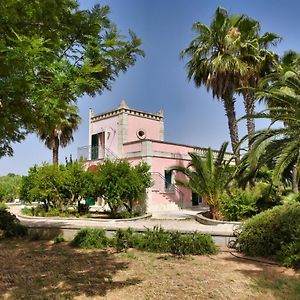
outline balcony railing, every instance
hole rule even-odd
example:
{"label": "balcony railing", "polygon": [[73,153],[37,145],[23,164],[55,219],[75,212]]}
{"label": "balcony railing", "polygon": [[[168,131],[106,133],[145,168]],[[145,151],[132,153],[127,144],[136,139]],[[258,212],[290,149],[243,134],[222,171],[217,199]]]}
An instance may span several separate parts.
{"label": "balcony railing", "polygon": [[86,146],[82,147],[79,147],[77,150],[77,157],[78,159],[89,160],[100,160],[107,159],[114,160],[118,159],[118,156],[109,149],[105,147],[93,146]]}

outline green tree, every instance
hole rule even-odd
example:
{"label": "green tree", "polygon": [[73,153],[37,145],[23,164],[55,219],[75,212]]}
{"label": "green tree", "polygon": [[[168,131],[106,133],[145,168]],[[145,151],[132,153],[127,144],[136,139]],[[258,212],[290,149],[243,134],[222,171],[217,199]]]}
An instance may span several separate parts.
{"label": "green tree", "polygon": [[[78,110],[76,106],[72,105],[73,106],[67,106],[64,110],[55,108],[51,110],[51,114],[45,114],[40,120],[38,128],[38,132],[40,139],[44,141],[45,145],[52,150],[53,154],[53,164],[58,165],[59,159],[58,152],[59,154],[59,147],[66,147],[73,139],[73,133],[78,127],[78,125],[81,119],[78,114]],[[58,110],[58,112],[55,111]]]}
{"label": "green tree", "polygon": [[20,193],[21,181],[22,181],[21,176],[10,173],[6,176],[1,176],[0,179],[0,201],[6,202],[10,202],[17,198],[19,198]]}
{"label": "green tree", "polygon": [[[197,87],[204,85],[207,89],[212,91],[213,97],[222,100],[227,117],[232,149],[236,150],[239,142],[238,131],[235,108],[235,101],[234,94],[239,85],[240,78],[246,74],[247,70],[247,64],[236,54],[239,49],[239,33],[236,28],[241,18],[231,18],[225,9],[218,7],[216,11],[213,19],[209,27],[200,22],[193,23],[193,29],[198,36],[190,43],[188,48],[184,49],[181,53],[181,57],[187,56],[191,59],[187,62],[188,78],[193,80]],[[237,152],[237,160],[239,160],[239,155]]]}
{"label": "green tree", "polygon": [[[80,214],[82,207],[80,203],[80,200],[89,198],[90,197],[95,198],[98,196],[96,192],[95,181],[95,174],[85,171],[84,165],[82,161],[76,161],[68,163],[66,166],[60,166],[63,178],[62,191],[64,199],[64,204],[65,208],[72,206],[76,206],[77,204],[77,209]],[[89,209],[85,205],[85,210]]]}
{"label": "green tree", "polygon": [[188,48],[184,49],[181,53],[181,57],[187,56],[190,59],[187,64],[188,78],[193,80],[197,87],[204,85],[207,89],[212,91],[213,96],[222,101],[227,115],[232,149],[237,151],[236,161],[238,162],[240,157],[238,147],[239,142],[237,120],[236,122],[235,102],[234,93],[241,93],[244,97],[244,103],[247,116],[247,127],[249,134],[254,131],[255,125],[252,116],[254,112],[254,96],[253,87],[255,87],[262,76],[270,71],[276,62],[277,56],[271,51],[267,49],[270,44],[275,44],[279,39],[278,35],[271,33],[266,33],[261,36],[259,35],[260,27],[259,22],[245,15],[237,16],[230,16],[225,9],[218,7],[214,17],[209,27],[200,22],[194,23],[193,28],[197,36],[190,44]]}
{"label": "green tree", "polygon": [[149,172],[150,167],[146,163],[141,163],[134,167],[130,165],[128,161],[124,160],[113,161],[107,160],[102,164],[98,165],[99,171],[96,175],[96,183],[98,192],[104,199],[109,206],[113,215],[117,213],[120,208],[125,206],[129,213],[132,213],[135,202],[140,202],[144,200],[145,192],[146,188],[150,187],[152,183],[151,179],[151,175]]}
{"label": "green tree", "polygon": [[[240,57],[247,65],[248,70],[240,79],[240,88],[236,91],[242,94],[245,110],[247,131],[249,136],[255,132],[255,124],[253,116],[255,112],[255,91],[261,79],[275,71],[278,67],[278,55],[269,49],[271,46],[275,46],[282,39],[274,33],[267,32],[260,36],[260,26],[259,22],[244,15],[242,22],[239,23],[240,43]],[[249,139],[249,149],[251,149],[251,139]]]}
{"label": "green tree", "polygon": [[256,131],[252,138],[253,142],[253,148],[249,155],[251,160],[255,162],[260,161],[263,163],[274,161],[273,181],[278,183],[283,175],[288,169],[291,173],[293,169],[297,171],[294,185],[299,186],[300,150],[300,141],[299,137],[300,123],[300,102],[299,98],[300,92],[300,74],[294,70],[284,72],[283,76],[279,76],[278,79],[273,81],[270,86],[262,91],[258,92],[258,96],[267,98],[272,103],[267,110],[255,115],[256,118],[266,118],[272,121],[269,128]]}
{"label": "green tree", "polygon": [[213,152],[209,147],[205,158],[203,158],[199,155],[195,153],[189,153],[191,161],[187,167],[179,166],[172,167],[173,169],[184,174],[187,178],[187,180],[176,180],[177,184],[181,185],[191,190],[201,196],[210,207],[210,209],[213,219],[217,219],[220,218],[220,205],[221,195],[227,187],[232,177],[232,169],[231,162],[233,157],[226,161],[225,159],[226,149],[228,144],[227,142],[222,144],[217,156],[215,158]]}
{"label": "green tree", "polygon": [[118,76],[120,72],[124,72],[135,63],[138,56],[144,54],[139,48],[141,41],[130,31],[130,39],[126,39],[120,35],[116,26],[108,17],[110,7],[97,4],[91,10],[80,10],[77,0],[47,0],[27,1],[12,0],[0,2],[0,66],[0,156],[12,154],[11,142],[20,142],[28,132],[38,129],[40,112],[47,111],[50,102],[54,103],[58,101],[68,104],[76,104],[76,99],[86,93],[93,96],[111,88],[111,84]]}

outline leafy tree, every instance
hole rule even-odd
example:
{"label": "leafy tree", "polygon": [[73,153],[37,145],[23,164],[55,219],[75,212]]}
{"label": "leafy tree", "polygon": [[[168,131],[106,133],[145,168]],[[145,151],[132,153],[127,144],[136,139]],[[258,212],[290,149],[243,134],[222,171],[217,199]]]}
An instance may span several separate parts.
{"label": "leafy tree", "polygon": [[85,171],[83,161],[74,161],[76,162],[68,163],[65,167],[61,165],[61,170],[63,178],[62,192],[65,199],[64,204],[66,208],[72,205],[75,206],[77,203],[77,207],[79,214],[81,211],[80,200],[86,198],[90,197],[95,198],[97,197],[96,192],[94,174],[89,172]]}
{"label": "leafy tree", "polygon": [[227,187],[232,177],[232,168],[231,163],[232,159],[225,161],[226,149],[229,143],[225,142],[221,147],[216,158],[214,157],[213,152],[209,147],[205,159],[195,153],[189,153],[191,161],[187,167],[179,166],[172,167],[173,169],[187,176],[187,180],[176,180],[177,184],[181,185],[192,190],[194,192],[201,196],[210,207],[211,214],[214,220],[220,218],[220,205],[221,195]]}
{"label": "leafy tree", "polygon": [[61,102],[70,105],[76,104],[76,99],[86,93],[93,96],[97,93],[101,93],[106,89],[110,89],[112,81],[116,79],[120,72],[124,72],[135,63],[137,56],[144,54],[139,48],[141,41],[130,31],[130,39],[126,40],[118,32],[116,25],[112,23],[108,16],[110,7],[97,4],[91,10],[80,10],[77,0],[63,0],[59,1],[49,0],[25,1],[11,0],[0,2],[0,66],[0,156],[12,154],[11,142],[20,142],[29,131],[35,131],[40,129],[39,125],[41,113],[53,114],[56,121],[56,111],[51,111],[51,103]]}
{"label": "leafy tree", "polygon": [[64,199],[62,191],[63,179],[59,166],[55,165],[50,165],[45,163],[41,166],[36,168],[31,174],[31,189],[28,191],[29,195],[29,199],[35,200],[44,203],[44,207],[46,212],[50,209],[48,208],[62,209],[63,205],[63,201]]}
{"label": "leafy tree", "polygon": [[19,195],[21,183],[21,176],[10,173],[6,176],[1,176],[0,179],[0,201],[7,202],[13,201],[14,199],[19,198]]}
{"label": "leafy tree", "polygon": [[102,165],[98,165],[99,171],[96,175],[96,183],[99,194],[103,197],[110,208],[113,215],[115,215],[120,207],[125,206],[129,213],[133,212],[134,203],[135,201],[139,202],[143,201],[146,188],[150,187],[152,183],[151,180],[151,175],[149,172],[150,167],[146,163],[141,163],[134,167],[130,165],[128,161],[124,160],[113,161],[107,160]]}

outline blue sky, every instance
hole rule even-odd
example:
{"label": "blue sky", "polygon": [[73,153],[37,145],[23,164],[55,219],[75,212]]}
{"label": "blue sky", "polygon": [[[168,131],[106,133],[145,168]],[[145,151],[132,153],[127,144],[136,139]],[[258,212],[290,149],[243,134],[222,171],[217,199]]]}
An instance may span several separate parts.
{"label": "blue sky", "polygon": [[[74,136],[74,142],[66,148],[60,150],[60,161],[64,163],[64,158],[71,154],[75,159],[77,155],[77,147],[88,145],[88,108],[90,107],[97,113],[110,110],[116,108],[121,100],[125,99],[129,107],[145,111],[154,112],[164,109],[165,115],[165,139],[172,142],[196,145],[206,147],[219,148],[223,141],[229,140],[227,123],[222,104],[215,99],[203,88],[195,88],[193,82],[188,82],[186,76],[185,63],[179,59],[179,52],[185,48],[194,36],[191,29],[193,23],[197,21],[209,24],[217,7],[221,6],[225,8],[232,14],[246,14],[261,22],[262,32],[271,31],[283,37],[283,41],[276,47],[275,51],[280,54],[289,49],[300,51],[300,38],[299,34],[300,22],[299,12],[300,4],[296,1],[269,0],[261,1],[254,0],[250,1],[179,0],[111,0],[104,1],[80,0],[82,8],[90,8],[96,3],[109,5],[111,10],[110,18],[115,22],[122,33],[127,34],[129,29],[133,30],[143,41],[142,47],[146,54],[146,58],[139,58],[135,65],[126,74],[121,74],[113,86],[112,91],[107,91],[93,98],[85,97],[78,100],[82,122]],[[30,134],[25,141],[13,146],[15,153],[13,157],[5,157],[0,159],[0,176],[9,173],[26,174],[29,167],[36,163],[51,162],[52,154],[36,136]],[[237,98],[237,115],[241,117],[244,113],[241,99]],[[245,127],[242,122],[239,127],[241,138],[245,133]],[[266,123],[260,122],[257,127],[264,127]]]}

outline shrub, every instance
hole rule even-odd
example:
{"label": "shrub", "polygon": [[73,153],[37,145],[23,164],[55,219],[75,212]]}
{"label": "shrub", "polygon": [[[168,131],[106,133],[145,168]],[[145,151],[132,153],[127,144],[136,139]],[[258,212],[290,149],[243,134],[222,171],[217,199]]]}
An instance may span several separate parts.
{"label": "shrub", "polygon": [[268,209],[281,204],[281,193],[277,187],[273,185],[262,182],[257,182],[254,188],[248,188],[244,190],[239,189],[235,189],[228,194],[223,194],[221,197],[221,211],[226,220],[231,221],[236,221],[243,220],[261,212]]}
{"label": "shrub", "polygon": [[[134,232],[130,227],[126,230],[117,230],[114,237],[109,241],[106,237],[104,243],[102,240],[105,233],[101,230],[101,236],[100,247],[98,247],[96,241],[98,238],[98,229],[86,229],[79,231],[72,242],[72,245],[77,247],[86,248],[102,248],[109,244],[117,249],[117,251],[125,250],[129,248],[137,248],[137,249],[151,252],[164,253],[170,253],[178,255],[182,255],[191,254],[195,255],[214,254],[218,251],[211,237],[207,235],[196,232],[189,234],[182,234],[178,232],[168,232],[159,227],[155,227],[154,229],[149,229],[144,233],[140,233]],[[93,234],[89,233],[94,230]]]}
{"label": "shrub", "polygon": [[72,246],[80,248],[95,248],[102,249],[104,248],[108,245],[109,241],[105,234],[105,231],[101,229],[85,228],[79,231],[74,238],[71,243]]}
{"label": "shrub", "polygon": [[61,235],[59,235],[54,238],[54,243],[57,244],[65,241],[64,237]]}
{"label": "shrub", "polygon": [[152,252],[171,252],[170,249],[170,233],[166,232],[163,228],[159,227],[155,227],[152,229],[147,229],[144,234],[140,234],[139,238],[136,241],[136,248]]}
{"label": "shrub", "polygon": [[257,210],[255,203],[256,203],[256,196],[245,191],[239,190],[235,190],[231,195],[223,194],[221,197],[221,210],[222,214],[226,220],[231,221],[238,221],[249,217],[255,214]]}
{"label": "shrub", "polygon": [[134,247],[135,243],[135,237],[137,236],[131,228],[126,229],[128,230],[124,230],[118,229],[115,234],[113,238],[111,243],[113,247],[115,247],[117,251],[128,250],[126,249]]}
{"label": "shrub", "polygon": [[27,228],[20,224],[20,221],[16,218],[17,217],[6,210],[7,209],[0,208],[0,230],[4,232],[3,233],[4,237],[14,237],[23,236],[27,234]]}
{"label": "shrub", "polygon": [[274,208],[261,213],[257,215],[245,222],[243,229],[239,238],[240,249],[248,255],[259,256],[272,257],[287,265],[297,267],[299,263],[300,257],[299,235],[300,231],[300,203],[296,203],[292,204],[288,204],[274,207]]}

